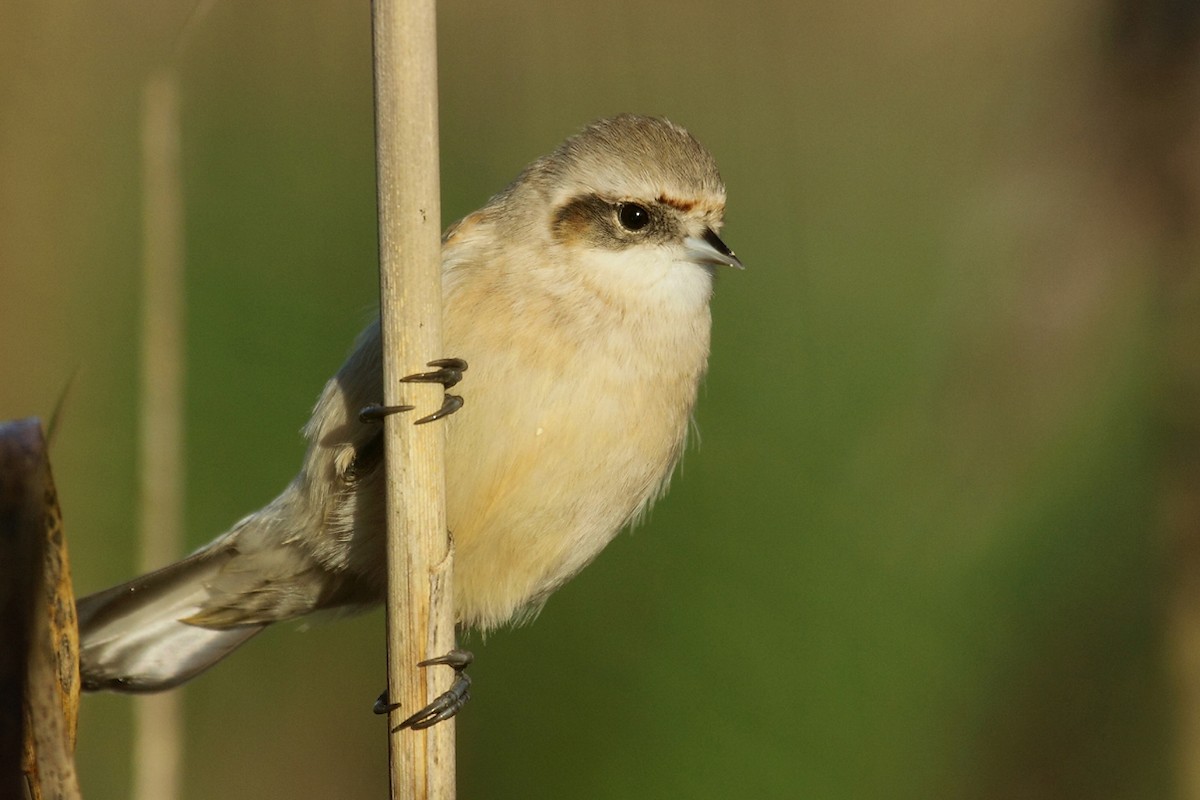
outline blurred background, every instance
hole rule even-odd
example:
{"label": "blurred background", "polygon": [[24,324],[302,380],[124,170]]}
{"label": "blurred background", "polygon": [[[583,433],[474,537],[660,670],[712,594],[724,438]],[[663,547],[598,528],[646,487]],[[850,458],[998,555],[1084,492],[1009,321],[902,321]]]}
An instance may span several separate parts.
{"label": "blurred background", "polygon": [[[697,414],[701,440],[652,516],[552,598],[535,625],[466,641],[476,652],[474,700],[459,720],[461,797],[1200,798],[1200,68],[1200,6],[1166,0],[951,2],[461,2],[440,5],[442,203],[447,223],[476,208],[532,160],[589,120],[625,110],[668,115],[713,150],[729,189],[726,239],[749,268],[718,277],[712,362]],[[179,85],[185,246],[185,549],[201,544],[274,496],[295,473],[310,405],[373,312],[377,294],[368,3],[194,3],[6,2],[0,19],[0,419],[49,414],[74,375],[52,452],[79,594],[126,580],[137,571],[142,236],[139,118],[146,80],[166,68]],[[183,798],[380,798],[387,792],[385,724],[369,708],[385,682],[383,615],[377,612],[329,624],[276,626],[184,690]],[[127,696],[85,697],[77,757],[89,800],[130,797],[133,705]]]}

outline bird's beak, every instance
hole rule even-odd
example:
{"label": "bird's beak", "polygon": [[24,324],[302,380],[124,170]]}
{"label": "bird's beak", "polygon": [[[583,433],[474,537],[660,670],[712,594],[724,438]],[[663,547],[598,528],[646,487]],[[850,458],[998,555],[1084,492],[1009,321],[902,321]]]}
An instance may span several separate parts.
{"label": "bird's beak", "polygon": [[704,266],[727,266],[744,270],[744,266],[733,252],[719,237],[711,228],[706,228],[702,237],[689,236],[684,239],[684,245],[688,258],[696,264]]}

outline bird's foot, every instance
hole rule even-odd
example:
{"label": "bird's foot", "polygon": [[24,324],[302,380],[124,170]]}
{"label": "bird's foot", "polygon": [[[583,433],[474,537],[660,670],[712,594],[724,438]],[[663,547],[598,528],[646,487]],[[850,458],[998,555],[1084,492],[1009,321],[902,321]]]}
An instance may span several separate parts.
{"label": "bird's foot", "polygon": [[[414,374],[400,378],[401,382],[414,382],[439,383],[448,389],[460,382],[468,366],[465,360],[457,358],[446,358],[428,362],[427,366],[436,367],[433,371]],[[359,419],[365,423],[379,423],[388,415],[414,410],[412,405],[399,405],[389,406],[372,404],[360,410]],[[420,425],[448,416],[461,408],[464,403],[462,396],[447,393],[444,397],[443,405],[436,411],[415,421],[414,424]]]}
{"label": "bird's foot", "polygon": [[[444,665],[452,667],[455,673],[455,678],[450,688],[424,707],[404,720],[393,730],[410,729],[425,729],[454,716],[469,702],[471,680],[464,670],[473,662],[474,656],[469,650],[455,649],[444,655],[419,662],[417,666],[422,667],[437,665]],[[386,689],[375,701],[373,712],[380,715],[389,713],[399,708],[400,703],[390,703]]]}

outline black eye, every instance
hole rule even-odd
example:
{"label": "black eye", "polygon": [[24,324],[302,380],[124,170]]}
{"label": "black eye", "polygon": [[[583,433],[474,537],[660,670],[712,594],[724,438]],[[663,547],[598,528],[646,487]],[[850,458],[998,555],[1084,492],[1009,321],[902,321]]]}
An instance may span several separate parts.
{"label": "black eye", "polygon": [[618,206],[617,212],[620,224],[628,231],[637,231],[646,227],[650,221],[650,215],[647,209],[640,205],[633,203],[623,203]]}

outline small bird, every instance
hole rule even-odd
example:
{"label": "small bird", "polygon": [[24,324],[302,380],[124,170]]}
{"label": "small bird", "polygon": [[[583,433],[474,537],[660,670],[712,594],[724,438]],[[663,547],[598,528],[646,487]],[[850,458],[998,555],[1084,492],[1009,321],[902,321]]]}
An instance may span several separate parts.
{"label": "small bird", "polygon": [[[636,521],[665,490],[683,449],[710,347],[710,301],[716,267],[743,265],[720,238],[726,191],[712,155],[684,129],[662,118],[626,114],[596,121],[526,168],[508,187],[444,232],[442,251],[445,346],[457,357],[431,363],[439,369],[412,378],[454,385],[469,362],[470,374],[435,418],[446,417],[446,518],[454,543],[454,603],[459,625],[485,630],[532,617],[552,593],[589,563],[620,530]],[[343,367],[326,385],[303,432],[309,444],[299,473],[277,498],[180,562],[79,601],[82,683],[88,690],[150,692],[174,687],[207,669],[269,624],[321,610],[363,608],[382,601],[386,592],[384,474],[380,400],[383,395],[379,322],[364,330]]]}

